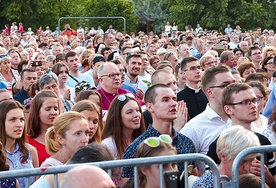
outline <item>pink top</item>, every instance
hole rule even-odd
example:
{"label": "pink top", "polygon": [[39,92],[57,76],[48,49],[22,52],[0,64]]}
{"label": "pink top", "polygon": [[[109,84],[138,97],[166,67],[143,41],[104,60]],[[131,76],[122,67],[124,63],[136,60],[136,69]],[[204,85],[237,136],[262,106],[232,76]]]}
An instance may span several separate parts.
{"label": "pink top", "polygon": [[[102,88],[101,88],[97,90],[101,95],[102,101],[102,110],[108,110],[110,106],[111,103],[115,97],[121,94],[131,93],[130,91],[120,88],[119,89],[115,94],[112,94],[107,92]],[[144,102],[136,97],[136,99],[142,107],[143,104],[144,106]]]}

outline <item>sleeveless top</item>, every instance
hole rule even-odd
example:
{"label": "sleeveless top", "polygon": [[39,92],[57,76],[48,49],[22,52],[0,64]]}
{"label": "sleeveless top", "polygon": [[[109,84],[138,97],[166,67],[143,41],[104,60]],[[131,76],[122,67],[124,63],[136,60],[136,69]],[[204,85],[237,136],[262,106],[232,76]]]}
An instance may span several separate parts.
{"label": "sleeveless top", "polygon": [[39,162],[39,166],[48,158],[51,156],[47,153],[45,145],[40,143],[33,138],[32,138],[29,136],[27,136],[28,140],[28,143],[36,148],[38,153]]}
{"label": "sleeveless top", "polygon": [[[16,142],[16,146],[14,151],[12,152],[10,152],[5,149],[6,156],[10,167],[9,170],[20,170],[25,169],[34,168],[33,166],[33,162],[31,157],[29,153],[28,158],[24,163],[21,163],[21,161],[23,154],[20,149],[18,144]],[[26,182],[24,177],[19,177],[21,178],[17,178],[18,181],[20,185],[20,187],[26,187]],[[31,184],[35,181],[35,177],[30,177],[30,184]]]}

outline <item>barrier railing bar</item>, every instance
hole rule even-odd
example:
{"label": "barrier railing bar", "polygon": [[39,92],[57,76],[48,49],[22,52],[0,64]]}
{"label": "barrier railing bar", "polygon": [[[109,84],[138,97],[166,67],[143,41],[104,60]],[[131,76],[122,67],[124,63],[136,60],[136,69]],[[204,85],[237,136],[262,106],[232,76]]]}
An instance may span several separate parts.
{"label": "barrier railing bar", "polygon": [[[214,161],[206,155],[200,154],[179,154],[179,155],[151,157],[145,158],[126,159],[118,161],[106,161],[94,163],[87,163],[88,165],[92,165],[97,166],[104,169],[135,166],[134,169],[134,182],[138,187],[138,170],[137,166],[149,165],[154,164],[159,164],[175,162],[192,161],[202,161],[208,164],[211,169],[214,176],[214,187],[219,188],[220,183],[219,172]],[[57,174],[66,172],[72,168],[77,166],[81,164],[76,164],[72,165],[57,166],[46,168],[41,168],[17,170],[8,171],[0,172],[0,179],[10,178],[15,177],[24,177],[41,175],[52,174]]]}
{"label": "barrier railing bar", "polygon": [[264,168],[264,153],[268,153],[275,152],[276,150],[276,145],[264,145],[266,146],[262,146],[252,147],[248,148],[240,152],[236,157],[233,163],[232,168],[232,180],[235,181],[235,184],[237,188],[239,184],[239,167],[242,162],[244,158],[250,154],[259,153],[261,153],[261,161],[262,183],[262,187],[264,188],[265,186]]}

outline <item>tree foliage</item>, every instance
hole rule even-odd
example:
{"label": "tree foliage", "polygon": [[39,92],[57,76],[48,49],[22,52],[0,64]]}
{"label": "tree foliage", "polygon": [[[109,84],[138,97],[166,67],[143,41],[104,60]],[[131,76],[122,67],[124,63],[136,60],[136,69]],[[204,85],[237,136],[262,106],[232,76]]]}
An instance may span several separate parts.
{"label": "tree foliage", "polygon": [[[164,29],[164,27],[167,21],[169,21],[170,15],[170,13],[167,7],[168,7],[168,3],[167,0],[134,0],[135,6],[135,13],[136,15],[140,15],[142,13],[146,14],[146,15],[155,20],[156,24],[156,31],[157,33],[161,33]],[[146,23],[144,22],[140,22],[140,23],[142,27],[140,28],[145,28]],[[152,22],[151,25],[151,30],[154,30],[154,27]]]}
{"label": "tree foliage", "polygon": [[[86,16],[84,17],[98,16],[122,16],[126,18],[127,24],[127,32],[133,31],[137,21],[137,18],[134,13],[134,6],[133,1],[129,0],[104,0],[100,1],[96,0],[90,0],[86,1],[80,0],[16,0],[10,1],[4,0],[0,0],[0,22],[3,27],[7,22],[10,26],[13,21],[22,22],[25,27],[32,27],[34,30],[40,26],[44,27],[48,25],[53,29],[57,26],[57,22],[60,17],[79,17]],[[98,20],[94,25],[94,21],[84,20],[65,20],[61,22],[62,28],[65,23],[70,23],[72,28],[76,28],[79,23],[84,23],[83,27],[84,26],[91,26],[100,25],[106,30],[109,24],[113,24],[118,30],[123,31],[123,22],[120,20]]]}
{"label": "tree foliage", "polygon": [[223,30],[226,26],[229,23],[233,25],[239,25],[245,29],[254,29],[259,26],[267,28],[271,28],[275,27],[275,3],[267,1],[245,0],[201,0],[169,0],[170,11],[173,17],[177,19],[178,23],[183,23],[179,26],[183,29],[183,26],[188,24],[195,28],[197,23],[199,23],[205,28]]}

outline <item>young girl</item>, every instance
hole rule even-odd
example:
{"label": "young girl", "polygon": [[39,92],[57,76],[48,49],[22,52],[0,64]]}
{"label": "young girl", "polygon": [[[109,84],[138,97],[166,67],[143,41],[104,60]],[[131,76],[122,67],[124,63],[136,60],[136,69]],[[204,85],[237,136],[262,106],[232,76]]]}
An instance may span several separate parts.
{"label": "young girl", "polygon": [[[9,170],[18,170],[30,168],[38,167],[38,158],[36,149],[32,146],[26,143],[26,138],[24,124],[24,118],[23,107],[18,101],[9,100],[1,102],[0,109],[1,113],[0,114],[0,139],[5,149],[6,156],[8,160],[9,166]],[[19,183],[21,188],[26,186],[25,178],[18,178]],[[35,178],[31,176],[30,181],[31,185],[35,180]]]}
{"label": "young girl", "polygon": [[51,156],[46,152],[45,143],[45,134],[48,128],[52,126],[53,124],[54,119],[56,118],[59,113],[59,103],[57,95],[51,91],[46,90],[48,91],[42,91],[37,94],[36,95],[32,101],[32,103],[29,114],[29,118],[27,124],[28,140],[29,144],[30,144],[36,148],[38,152],[39,161],[39,165],[41,165],[44,160]]}
{"label": "young girl", "polygon": [[[163,134],[165,135],[161,135],[158,137],[151,137],[145,140],[139,145],[137,150],[136,157],[137,158],[148,157],[161,156],[172,155],[176,155],[177,153],[176,148],[171,145],[172,141],[171,136]],[[160,182],[159,178],[160,178],[159,168],[159,164],[154,164],[152,165],[139,167],[138,171],[139,185],[140,188],[159,188],[160,186]],[[177,170],[177,164],[175,163],[168,163],[163,165],[163,168],[164,172],[173,170]],[[166,188],[165,184],[164,187]]]}
{"label": "young girl", "polygon": [[114,155],[115,159],[122,159],[126,148],[139,136],[145,131],[145,126],[141,108],[139,104],[132,94],[125,94],[118,96],[113,100],[109,109],[107,117],[106,124],[104,128],[102,138],[103,138],[102,143],[108,146],[112,151]]}
{"label": "young girl", "polygon": [[99,143],[101,142],[101,138],[102,124],[102,120],[101,116],[100,109],[96,104],[88,100],[83,100],[78,102],[72,107],[71,111],[75,111],[80,113],[83,114],[88,121],[89,127],[89,143],[93,142],[97,142]]}

